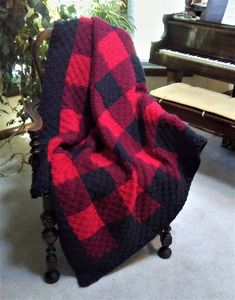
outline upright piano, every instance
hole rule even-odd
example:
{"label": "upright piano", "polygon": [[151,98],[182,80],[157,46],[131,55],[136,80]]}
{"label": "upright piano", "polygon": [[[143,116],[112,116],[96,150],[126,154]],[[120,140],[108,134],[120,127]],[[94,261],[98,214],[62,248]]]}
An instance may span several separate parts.
{"label": "upright piano", "polygon": [[[193,17],[191,12],[187,12],[176,14],[164,15],[163,19],[164,25],[164,33],[161,40],[157,42],[152,42],[149,61],[151,63],[167,67],[167,83],[169,84],[182,81],[184,73],[188,73],[195,74],[215,79],[233,84],[235,84],[235,26],[221,23],[223,15],[229,0],[209,0],[207,7],[201,14],[200,19]],[[170,112],[177,114],[186,121],[199,127],[219,134],[223,136],[223,145],[235,149],[235,120],[228,119],[212,113],[208,113],[197,108],[169,101],[164,101],[169,99],[160,99],[163,107]],[[235,98],[235,87],[231,94]],[[193,99],[193,94],[189,96]]]}
{"label": "upright piano", "polygon": [[[168,83],[175,81],[181,81],[184,72],[189,72],[207,77],[216,79],[234,84],[235,82],[235,26],[217,23],[221,21],[221,12],[224,8],[221,3],[227,4],[228,0],[219,0],[220,4],[218,8],[218,0],[209,0],[207,8],[201,15],[200,19],[191,17],[188,13],[178,14],[164,15],[163,19],[164,25],[164,33],[160,41],[152,43],[151,48],[149,62],[166,67],[168,71]],[[233,94],[235,97],[235,90]]]}

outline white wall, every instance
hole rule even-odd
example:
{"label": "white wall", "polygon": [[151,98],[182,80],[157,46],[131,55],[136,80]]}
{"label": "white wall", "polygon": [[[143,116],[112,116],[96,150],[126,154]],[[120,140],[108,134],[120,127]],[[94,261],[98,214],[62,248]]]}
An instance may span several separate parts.
{"label": "white wall", "polygon": [[184,11],[185,0],[130,0],[130,12],[133,17],[135,21],[136,31],[134,35],[134,42],[137,53],[141,60],[148,61],[150,51],[151,41],[159,41],[164,30],[162,20],[163,15],[178,12]]}

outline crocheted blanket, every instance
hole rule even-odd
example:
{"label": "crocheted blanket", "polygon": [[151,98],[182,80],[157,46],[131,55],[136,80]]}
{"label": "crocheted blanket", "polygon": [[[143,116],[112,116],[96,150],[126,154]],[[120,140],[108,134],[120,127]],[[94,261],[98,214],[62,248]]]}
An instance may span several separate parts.
{"label": "crocheted blanket", "polygon": [[146,87],[144,74],[130,37],[124,30],[112,26],[97,17],[91,19],[85,18],[55,24],[51,38],[47,62],[45,68],[40,110],[44,125],[41,135],[41,162],[33,169],[32,197],[40,196],[45,190],[49,190],[53,203],[53,207],[60,231],[60,241],[65,254],[76,274],[80,286],[87,286],[96,281],[116,267],[144,246],[175,218],[185,203],[193,177],[199,166],[200,160],[199,155],[206,142],[204,138],[196,134],[176,116],[168,113],[149,95]]}

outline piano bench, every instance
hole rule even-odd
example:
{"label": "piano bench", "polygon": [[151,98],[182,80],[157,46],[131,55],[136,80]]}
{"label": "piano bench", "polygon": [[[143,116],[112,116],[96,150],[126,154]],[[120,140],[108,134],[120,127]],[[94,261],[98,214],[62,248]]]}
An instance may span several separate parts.
{"label": "piano bench", "polygon": [[223,136],[223,146],[224,146],[230,149],[235,149],[235,98],[224,94],[198,87],[194,87],[184,83],[174,83],[169,85],[161,87],[151,91],[150,94],[155,97],[164,109],[169,112],[178,115],[183,120],[192,125],[219,135]]}

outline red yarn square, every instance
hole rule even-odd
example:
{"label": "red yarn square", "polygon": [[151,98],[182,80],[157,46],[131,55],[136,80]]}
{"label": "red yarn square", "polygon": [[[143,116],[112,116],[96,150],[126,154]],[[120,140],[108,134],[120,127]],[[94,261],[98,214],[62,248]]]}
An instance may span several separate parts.
{"label": "red yarn square", "polygon": [[60,113],[60,126],[59,133],[62,134],[71,133],[73,132],[78,133],[80,129],[80,125],[82,117],[81,115],[76,113],[74,110],[68,109],[62,109]]}
{"label": "red yarn square", "polygon": [[80,176],[79,175],[77,170],[74,166],[72,160],[64,153],[59,152],[61,153],[55,153],[51,155],[51,169],[53,184],[56,186],[65,182],[73,179]]}
{"label": "red yarn square", "polygon": [[131,89],[124,95],[127,97],[127,98],[132,107],[132,110],[134,116],[135,114],[137,109],[137,105],[139,100],[140,94],[136,92],[136,87],[135,87]]}
{"label": "red yarn square", "polygon": [[68,84],[73,85],[84,87],[88,87],[89,85],[90,71],[90,64],[91,60],[90,57],[84,55],[80,55],[76,53],[73,53],[70,58],[70,60],[67,71],[66,76],[65,82]]}
{"label": "red yarn square", "polygon": [[119,185],[118,191],[121,196],[122,196],[122,200],[125,204],[129,211],[132,212],[134,209],[136,204],[136,200],[137,198],[139,193],[143,191],[142,190],[139,185],[138,182],[137,172],[135,171],[133,171],[132,176],[127,182],[120,186]]}
{"label": "red yarn square", "polygon": [[111,165],[115,162],[116,158],[110,150],[110,152],[106,151],[101,152],[103,153],[92,153],[90,157],[92,162],[92,163],[98,167],[106,167]]}
{"label": "red yarn square", "polygon": [[100,124],[105,127],[113,134],[115,138],[119,138],[123,132],[124,130],[112,117],[109,112],[110,111],[104,111],[104,113],[100,116],[99,121]]}
{"label": "red yarn square", "polygon": [[149,152],[145,149],[143,149],[143,150],[138,153],[137,153],[136,157],[140,159],[144,162],[152,165],[156,167],[160,167],[161,163],[156,156],[156,158],[152,157],[150,152],[148,153]]}
{"label": "red yarn square", "polygon": [[92,203],[89,207],[79,213],[68,217],[68,221],[74,232],[80,240],[83,240],[88,238],[98,231],[100,228],[104,226],[104,224],[102,220],[98,214],[93,204]]}
{"label": "red yarn square", "polygon": [[117,65],[128,57],[128,54],[122,42],[118,36],[115,32],[111,32],[104,38],[98,43],[98,49],[101,53],[104,58],[110,69],[112,69]]}
{"label": "red yarn square", "polygon": [[147,104],[144,111],[144,117],[146,121],[150,122],[157,123],[158,119],[161,117],[164,112],[163,108],[154,101],[153,102],[147,103]]}

